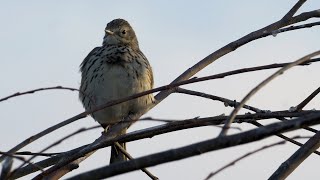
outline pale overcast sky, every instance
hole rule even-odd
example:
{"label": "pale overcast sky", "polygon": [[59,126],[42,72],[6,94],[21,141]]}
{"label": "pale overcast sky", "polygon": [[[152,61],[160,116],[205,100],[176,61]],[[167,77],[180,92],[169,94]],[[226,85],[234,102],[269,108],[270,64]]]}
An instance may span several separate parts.
{"label": "pale overcast sky", "polygon": [[[169,83],[188,68],[206,56],[225,45],[251,32],[280,19],[297,1],[283,0],[256,1],[252,0],[234,1],[229,0],[223,1],[149,1],[145,0],[137,1],[86,1],[82,0],[64,1],[20,1],[16,0],[8,1],[0,0],[0,20],[1,24],[0,37],[1,68],[0,75],[0,97],[31,89],[59,85],[78,88],[80,80],[79,65],[88,53],[95,47],[101,45],[105,26],[110,21],[116,18],[123,18],[129,21],[135,30],[142,50],[148,58],[154,70],[155,86],[160,86]],[[0,141],[0,151],[6,151],[28,137],[83,111],[76,92],[56,90],[18,97],[0,103],[1,134]],[[198,77],[233,70],[238,68],[293,61],[307,54],[320,49],[320,26],[268,37],[252,42],[221,58],[197,74]],[[319,63],[308,67],[299,67],[289,71],[268,85],[250,100],[250,104],[262,109],[285,110],[297,104],[320,85]],[[260,142],[227,149],[149,168],[159,179],[204,179],[208,174],[249,151],[280,139],[269,138]],[[269,149],[249,157],[217,175],[214,179],[267,179],[276,168],[296,150],[298,146],[287,144]],[[222,103],[181,95],[173,94],[146,115],[161,118],[180,119],[196,117],[214,116],[224,113],[228,114],[233,109],[225,107]],[[131,143],[127,147],[132,156],[136,157],[177,147],[215,137],[221,130],[214,127],[204,127],[167,134]],[[275,70],[242,75],[185,86],[189,88],[232,99],[241,100],[245,94]],[[38,151],[64,135],[83,127],[96,125],[92,118],[88,117],[65,127],[28,146],[23,150]],[[295,180],[302,179],[315,179],[318,175],[319,157],[312,155],[287,179]],[[50,150],[50,152],[65,151],[93,141],[100,135],[101,129],[97,129],[75,137]],[[79,168],[66,177],[106,165],[109,161],[109,148],[100,151],[81,164]],[[149,179],[146,175],[138,171],[109,179]],[[320,9],[320,0],[309,0],[298,12]],[[139,122],[130,128],[131,131],[160,124],[155,122]],[[319,98],[315,98],[306,108],[319,108]],[[241,123],[242,131],[252,127]]]}

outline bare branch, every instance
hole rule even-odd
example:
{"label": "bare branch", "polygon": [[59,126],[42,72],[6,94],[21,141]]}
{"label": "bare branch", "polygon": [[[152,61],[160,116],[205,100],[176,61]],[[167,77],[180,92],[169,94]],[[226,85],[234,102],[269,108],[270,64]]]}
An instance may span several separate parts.
{"label": "bare branch", "polygon": [[263,81],[257,86],[254,88],[241,100],[240,105],[235,108],[230,115],[230,117],[225,124],[219,136],[222,136],[227,134],[228,128],[231,124],[233,120],[238,112],[247,101],[256,93],[263,87],[271,81],[278,76],[282,74],[287,70],[297,65],[306,61],[311,58],[320,54],[320,51],[315,51],[317,52],[312,53],[297,60],[287,65],[276,72]]}
{"label": "bare branch", "polygon": [[[214,116],[216,117],[198,118],[198,117],[190,119],[184,120],[175,120],[169,123],[132,132],[104,142],[101,146],[92,147],[91,151],[97,150],[95,149],[106,147],[113,144],[113,142],[128,142],[148,138],[154,137],[154,136],[175,131],[204,126],[208,126],[217,125],[223,124],[227,117],[228,116]],[[299,117],[307,115],[312,113],[316,113],[320,111],[303,111],[299,112],[277,111],[279,112],[260,113],[252,114],[238,115],[234,123],[251,123],[252,121],[265,119],[285,117]],[[37,164],[42,167],[47,167],[52,165],[58,162],[64,157],[70,157],[75,154],[81,156],[85,156],[85,154],[78,154],[85,149],[84,148],[90,145],[86,145],[75,149],[58,155],[48,159],[47,159],[35,164]],[[11,177],[17,178],[33,172],[38,170],[29,166],[27,166],[17,170]],[[90,152],[90,148],[89,150],[86,152]]]}
{"label": "bare branch", "polygon": [[51,90],[65,90],[76,91],[81,93],[85,96],[90,98],[91,99],[90,97],[83,92],[78,89],[69,87],[57,86],[53,86],[55,87],[51,87],[39,88],[23,92],[18,92],[8,96],[0,99],[0,102],[5,101],[11,98],[24,95],[31,94],[35,93],[35,92]]}
{"label": "bare branch", "polygon": [[[287,142],[285,141],[280,141],[280,142],[269,144],[271,145],[266,145],[260,148],[253,151],[249,152],[227,164],[224,166],[220,168],[214,172],[210,173],[205,179],[206,180],[208,180],[217,174],[229,167],[236,164],[236,163],[245,158],[251,155],[266,149],[272,147],[279,145],[285,144]],[[307,138],[308,137],[303,137],[298,136],[290,138],[291,139],[303,138]]]}
{"label": "bare branch", "polygon": [[[128,159],[130,160],[134,159],[121,145],[117,142],[115,142],[115,144]],[[155,176],[145,168],[140,169],[147,174],[150,178],[154,180],[158,180],[159,178]]]}
{"label": "bare branch", "polygon": [[6,180],[11,171],[12,166],[13,162],[13,158],[9,156],[5,159],[5,162],[3,163],[1,172],[0,176],[0,180]]}
{"label": "bare branch", "polygon": [[[201,78],[195,78],[188,80],[183,81],[168,85],[163,86],[147,91],[140,93],[124,98],[119,99],[114,101],[109,101],[109,102],[90,111],[86,111],[79,114],[62,122],[48,128],[43,131],[32,136],[20,143],[16,146],[7,152],[11,154],[14,153],[27,145],[44,136],[58,129],[75,121],[83,118],[92,113],[105,108],[111,106],[130,100],[136,98],[152,93],[165,90],[171,89],[179,86],[193,83],[198,82],[214,79],[224,78],[225,77],[242,73],[251,72],[259,70],[277,68],[282,67],[288,64],[289,63],[282,63],[280,64],[274,64],[249,68],[245,68],[227,72],[214,75],[210,76],[206,76]],[[299,65],[308,65],[311,63],[320,61],[320,58],[316,58],[305,62]],[[2,161],[5,156],[1,156],[0,158],[0,162]],[[38,88],[41,89],[47,89],[45,88]],[[133,121],[129,119],[128,121]],[[61,86],[57,86],[55,87],[59,87]],[[34,91],[36,90],[31,90]]]}
{"label": "bare branch", "polygon": [[[185,94],[192,95],[219,101],[224,103],[226,105],[233,107],[237,107],[240,103],[235,100],[233,102],[232,100],[221,97],[208,94],[200,92],[189,90],[181,88],[177,88],[176,91],[177,93],[181,93]],[[256,112],[261,113],[270,113],[271,111],[270,112],[263,110],[261,110],[252,106],[244,104],[243,108]],[[302,144],[281,134],[277,134],[276,136],[288,141],[299,146],[302,146]],[[258,127],[260,127],[263,125],[255,121],[248,122]],[[312,132],[316,132],[318,131],[314,129],[309,127],[305,127],[307,128],[303,128]],[[281,121],[288,120],[283,117],[279,117],[276,119],[283,120]],[[313,153],[320,155],[320,152],[316,151]]]}
{"label": "bare branch", "polygon": [[[232,42],[218,50],[214,52],[190,68],[173,81],[171,84],[184,80],[188,79],[207,66],[219,58],[223,56],[252,41],[263,37],[273,31],[286,26],[309,19],[315,17],[320,17],[320,11],[314,11],[306,12],[294,17],[288,19],[286,18],[290,16],[296,12],[303,3],[302,2],[298,2],[287,14],[285,17],[280,20],[265,27],[251,33],[233,42]],[[172,90],[164,91],[159,93],[156,98],[158,101],[157,103],[162,100],[174,91]]]}
{"label": "bare branch", "polygon": [[[14,153],[27,145],[44,136],[60,128],[77,120],[83,118],[87,116],[86,112],[79,114],[71,118],[59,123],[44,130],[39,133],[36,134],[28,138],[14,147],[15,148],[10,149],[7,153],[11,154]],[[0,162],[7,156],[2,155],[0,158]]]}
{"label": "bare branch", "polygon": [[317,133],[312,137],[300,148],[288,159],[283,163],[281,165],[272,175],[269,179],[272,180],[280,180],[285,179],[308,157],[317,149],[320,147],[320,131]]}
{"label": "bare branch", "polygon": [[[184,94],[197,96],[200,97],[218,101],[223,102],[225,106],[236,107],[240,105],[240,103],[235,100],[232,101],[232,100],[225,98],[201,92],[194,91],[181,88],[177,87],[175,93],[180,93]],[[253,111],[257,113],[269,113],[269,111],[267,110],[262,110],[252,106],[244,104],[243,107],[244,108]],[[317,130],[314,129],[309,127],[306,127],[302,128],[314,133],[317,133]],[[277,119],[283,121],[285,121],[288,120],[283,117],[279,117],[275,119]]]}
{"label": "bare branch", "polygon": [[298,105],[296,107],[296,111],[301,111],[312,99],[318,95],[320,91],[320,87],[318,88],[304,100]]}
{"label": "bare branch", "polygon": [[18,160],[26,164],[31,164],[29,165],[33,166],[38,170],[42,171],[43,169],[43,168],[35,164],[34,164],[30,161],[29,161],[22,157],[6,153],[7,152],[3,152],[1,153],[11,158],[12,160],[13,158]]}
{"label": "bare branch", "polygon": [[84,156],[77,159],[71,162],[55,171],[51,173],[44,176],[43,175],[44,172],[43,172],[34,178],[33,179],[33,180],[38,179],[59,179],[66,174],[72,171],[73,170],[78,168],[80,163],[86,159],[88,157],[94,153],[96,151],[92,151]]}
{"label": "bare branch", "polygon": [[100,179],[110,177],[127,172],[164,163],[182,159],[193,156],[216,150],[260,140],[278,133],[282,133],[288,131],[297,129],[302,127],[314,125],[320,123],[320,113],[313,113],[313,114],[303,117],[295,119],[294,120],[275,123],[262,127],[237,134],[226,136],[220,136],[216,138],[204,141],[190,145],[157,153],[121,163],[117,163],[77,175],[69,179],[75,179],[79,180],[84,179]]}
{"label": "bare branch", "polygon": [[3,154],[7,156],[7,158],[5,158],[5,162],[3,164],[1,173],[0,178],[0,180],[5,180],[9,178],[11,173],[12,173],[11,170],[13,162],[13,159],[16,159],[24,163],[25,164],[29,164],[29,165],[37,170],[41,170],[39,171],[43,172],[43,168],[40,166],[31,162],[32,161],[26,160],[25,159],[25,158],[18,156],[10,154],[5,152],[1,152],[1,154]]}
{"label": "bare branch", "polygon": [[[82,146],[64,153],[59,154],[55,156],[49,158],[36,163],[34,164],[36,165],[40,167],[41,167],[45,168],[50,166],[54,164],[59,162],[64,156],[69,156],[77,152],[78,152],[86,146]],[[13,174],[12,172],[10,176],[12,179],[16,179],[24,176],[37,171],[39,170],[33,166],[29,165],[26,166],[16,170]]]}
{"label": "bare branch", "polygon": [[[61,152],[55,153],[36,153],[28,151],[20,151],[22,152],[17,152],[13,154],[16,155],[28,155],[26,156],[30,155],[43,156],[50,157],[61,154]],[[2,154],[1,150],[0,153],[1,154]]]}
{"label": "bare branch", "polygon": [[[280,134],[274,134],[277,136],[287,141],[299,146],[302,146],[303,144],[297,141],[295,141],[295,140],[288,137],[284,135]],[[256,121],[251,121],[253,122],[249,122],[252,124],[258,127],[264,126]],[[314,151],[315,154],[320,155],[320,152],[318,151]]]}
{"label": "bare branch", "polygon": [[[233,51],[239,47],[254,40],[264,37],[267,34],[273,31],[283,27],[315,17],[319,17],[320,12],[316,11],[310,11],[312,12],[307,12],[294,17],[290,18],[290,21],[285,22],[281,20],[257,31],[251,33],[238,40],[233,42],[218,50],[199,62],[197,64],[190,68],[177,78],[173,81],[172,85],[183,80],[188,79],[205,67],[226,54]],[[80,118],[82,118],[91,113],[110,106],[135,98],[158,91],[160,91],[155,89],[153,90],[142,93],[138,94],[134,96],[121,99],[107,103],[99,107],[93,111],[85,112],[78,115],[62,123],[66,124],[70,123]],[[162,91],[156,97],[156,103],[150,107],[136,114],[133,119],[137,119],[144,113],[155,106],[164,99],[170,94],[174,91],[172,87],[167,86],[160,90]],[[107,137],[101,138],[101,142],[107,141],[114,138],[115,134],[114,132],[128,127],[130,123],[125,124],[123,123],[116,126],[109,132]],[[16,147],[11,150],[11,153],[17,151],[18,149],[23,147],[23,145],[19,144],[20,146]],[[55,129],[53,127],[50,132],[51,132]],[[70,158],[66,161],[71,162]],[[41,133],[37,134],[41,136]],[[0,157],[0,160],[4,157]],[[179,86],[178,84],[174,87]],[[100,143],[96,143],[96,145]],[[126,118],[130,119],[129,117]],[[39,138],[40,136],[36,137]],[[57,128],[57,126],[54,127]]]}
{"label": "bare branch", "polygon": [[291,9],[282,19],[282,20],[287,21],[289,21],[298,10],[306,1],[307,0],[299,0]]}
{"label": "bare branch", "polygon": [[[60,153],[36,153],[28,151],[25,151],[21,152],[17,152],[13,154],[10,154],[10,155],[18,157],[17,155],[22,155],[20,156],[24,155],[29,156],[29,155],[33,155],[42,156],[51,157],[55,155],[57,155]],[[0,150],[0,154],[4,155],[9,156],[7,152],[1,151]]]}
{"label": "bare branch", "polygon": [[206,180],[208,180],[217,174],[229,167],[234,165],[239,161],[253,154],[266,149],[277,145],[281,145],[285,143],[287,141],[282,141],[268,145],[262,147],[253,151],[249,152],[242,156],[241,156],[238,158],[234,160],[222,167],[215,171],[210,173],[205,179]]}
{"label": "bare branch", "polygon": [[[235,100],[233,101],[229,99],[213,95],[201,92],[194,91],[177,87],[175,93],[179,93],[184,94],[196,96],[204,98],[207,98],[213,100],[219,101],[223,103],[224,103],[225,106],[235,107],[239,105],[240,103]],[[243,108],[259,113],[262,112],[267,112],[263,110],[261,110],[252,106],[246,105],[244,105]]]}
{"label": "bare branch", "polygon": [[271,32],[272,35],[275,36],[280,33],[284,33],[283,32],[295,30],[307,28],[311,28],[311,27],[320,25],[320,22],[315,22],[313,23],[309,23],[295,26],[291,26],[286,28],[284,28],[277,30]]}
{"label": "bare branch", "polygon": [[[55,146],[61,143],[65,140],[71,138],[71,137],[83,132],[94,129],[102,127],[100,125],[98,126],[96,126],[88,128],[82,128],[62,138],[53,143],[39,152],[40,153],[42,153]],[[27,160],[27,162],[31,162],[31,160],[32,160],[38,155],[36,154],[32,156]],[[26,163],[21,164],[18,168],[16,168],[13,172],[13,173],[18,169],[22,168]]]}

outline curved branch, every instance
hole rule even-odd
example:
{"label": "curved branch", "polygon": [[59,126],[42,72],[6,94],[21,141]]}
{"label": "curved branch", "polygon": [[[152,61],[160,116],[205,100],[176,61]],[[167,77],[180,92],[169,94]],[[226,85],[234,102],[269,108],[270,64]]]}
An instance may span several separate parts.
{"label": "curved branch", "polygon": [[253,151],[247,153],[234,160],[227,164],[215,171],[210,173],[205,179],[206,180],[208,180],[222,171],[233,165],[234,165],[241,160],[247,157],[260,151],[264,150],[268,148],[273,147],[277,145],[281,145],[285,144],[286,141],[282,141],[268,145],[266,145],[260,148]]}
{"label": "curved branch", "polygon": [[[259,152],[268,148],[273,147],[277,145],[281,145],[286,143],[286,141],[278,141],[280,142],[269,144],[270,145],[266,145],[260,148],[253,151],[247,153],[243,155],[229,163],[215,171],[209,174],[205,179],[206,180],[208,180],[217,174],[229,167],[233,165],[239,161],[251,155]],[[291,139],[309,138],[311,137],[306,137],[297,136],[290,138]]]}
{"label": "curved branch", "polygon": [[[136,131],[120,136],[102,144],[100,148],[106,147],[117,141],[120,142],[129,142],[142,139],[149,138],[159,135],[171,132],[192,128],[204,126],[219,125],[223,124],[227,117],[228,116],[216,116],[214,117],[200,118],[196,118],[184,120],[176,120],[172,122],[165,124],[152,127],[141,130]],[[252,121],[259,120],[274,118],[287,117],[299,117],[307,115],[311,113],[320,112],[318,111],[303,111],[299,112],[277,111],[279,112],[260,113],[252,114],[238,115],[234,123],[251,123]],[[86,145],[75,149],[44,160],[36,164],[44,168],[52,165],[56,163],[65,157],[70,157],[76,154],[82,156],[86,154],[78,154],[81,152],[90,145]],[[16,178],[32,173],[38,170],[28,166],[22,168],[17,170],[11,177]],[[87,152],[93,151],[99,148],[91,148]],[[143,119],[148,119],[147,117]]]}
{"label": "curved branch", "polygon": [[32,94],[36,92],[42,91],[53,90],[65,90],[76,91],[83,94],[84,96],[89,97],[88,95],[87,95],[83,92],[78,89],[69,87],[57,86],[55,86],[53,87],[39,88],[23,92],[18,92],[8,96],[0,99],[0,102],[5,101],[14,97],[30,94]]}
{"label": "curved branch", "polygon": [[[222,102],[226,105],[233,107],[237,107],[240,103],[234,100],[235,101],[232,101],[228,99],[200,92],[198,92],[181,88],[177,88],[176,92],[185,94],[192,95],[219,101]],[[243,108],[253,111],[257,113],[270,113],[270,112],[263,110],[257,108],[249,105],[244,104]],[[288,141],[299,146],[302,146],[302,144],[281,134],[276,134],[276,136]],[[250,123],[258,127],[262,126],[262,124],[261,124],[256,121],[252,121],[248,123]],[[309,127],[307,127],[303,129],[305,129],[315,133],[318,131],[314,129]],[[283,117],[279,117],[275,119],[277,119],[283,121],[285,121],[288,120]],[[320,152],[316,151],[314,153],[318,155],[320,155]]]}
{"label": "curved branch", "polygon": [[281,165],[272,175],[269,179],[272,180],[279,180],[286,179],[286,177],[290,175],[301,163],[315,151],[320,147],[320,131],[317,132],[319,133],[317,133],[312,137],[300,148],[287,160],[283,163]]}
{"label": "curved branch", "polygon": [[[48,128],[43,131],[36,134],[32,136],[20,143],[16,146],[8,151],[7,153],[12,154],[38,139],[60,128],[85,117],[93,112],[95,112],[104,108],[118,104],[126,101],[146,95],[152,93],[165,90],[172,89],[179,86],[193,83],[198,82],[222,78],[238,74],[256,71],[260,70],[264,70],[282,67],[289,63],[281,63],[279,64],[274,64],[254,67],[248,68],[244,68],[231,71],[203,77],[199,78],[195,78],[188,80],[183,81],[168,85],[163,86],[147,91],[113,101],[109,101],[109,102],[103,105],[93,109],[92,111],[86,111],[79,114],[62,122]],[[309,65],[310,63],[319,62],[320,58],[315,58],[299,65]],[[5,157],[3,154],[0,158],[0,163]],[[47,89],[45,88],[38,88],[41,89]],[[60,87],[59,85],[55,87]]]}
{"label": "curved branch", "polygon": [[[27,161],[28,162],[32,162],[30,161],[34,159],[34,158],[38,156],[37,154],[40,154],[61,143],[67,139],[68,139],[76,135],[89,130],[95,129],[101,127],[99,126],[92,126],[94,127],[85,128],[81,128],[72,133],[65,136],[66,137],[61,138],[57,141],[53,143],[47,147],[43,149],[39,152],[31,156]],[[19,167],[14,170],[13,173],[18,169],[23,167],[26,163],[22,163]]]}
{"label": "curved branch", "polygon": [[233,110],[223,128],[219,136],[227,135],[226,134],[227,132],[229,127],[239,111],[252,96],[256,93],[263,87],[271,81],[278,76],[282,74],[287,70],[293,67],[306,61],[311,58],[320,54],[320,51],[315,51],[317,52],[312,53],[301,58],[287,65],[276,72],[263,81],[249,92],[241,101],[239,105]]}
{"label": "curved branch", "polygon": [[[79,157],[83,157],[87,154],[98,149],[106,147],[111,145],[115,142],[126,142],[133,141],[139,139],[148,138],[168,132],[191,128],[196,127],[212,125],[216,125],[224,123],[227,117],[228,116],[215,116],[217,117],[201,118],[196,118],[182,121],[178,121],[154,127],[153,127],[119,136],[113,137],[112,138],[108,136],[109,139],[105,139],[102,141],[97,141],[87,146],[75,154],[65,157],[63,161],[50,168],[38,176],[36,179],[40,179],[44,176],[51,173],[68,164],[69,161],[76,159]],[[237,116],[237,122],[241,123],[244,122],[250,122],[254,119],[255,120],[271,118],[286,117],[290,117],[305,116],[308,114],[312,114],[318,112],[312,111],[308,111],[300,114],[296,114],[286,111],[285,112],[279,111],[281,112],[265,113],[249,114],[241,115]]]}
{"label": "curved branch", "polygon": [[[251,33],[225,46],[211,54],[190,68],[182,74],[171,83],[172,84],[188,79],[207,66],[216,60],[221,57],[252,41],[266,36],[268,34],[272,34],[271,32],[280,28],[299,22],[304,21],[311,18],[320,16],[320,11],[311,11],[310,12],[306,12],[294,17],[288,19],[284,18],[272,24],[261,29]],[[141,115],[149,110],[155,106],[168,96],[175,90],[169,87],[167,88],[163,88],[169,90],[164,90],[157,94],[156,99],[156,103],[144,110],[137,114],[133,119],[138,119]],[[119,131],[131,125],[128,123],[126,124],[122,124],[114,127],[108,134],[109,137],[105,138],[101,138],[101,141],[109,140],[116,136],[115,131]],[[66,121],[69,123],[74,122],[74,121],[87,115],[94,111],[90,112],[85,112],[71,118]],[[299,9],[300,5],[295,5],[287,14],[293,14]],[[116,103],[121,103],[119,99],[118,101],[109,102],[102,106],[101,105],[101,109],[112,105],[109,104]],[[10,153],[14,152],[24,146],[20,144],[20,146],[13,148]],[[131,98],[131,99],[135,98],[140,97],[137,95]],[[122,103],[123,102],[130,99],[126,99],[122,99]],[[151,90],[147,93],[153,93]],[[2,159],[4,157],[0,157],[0,162]],[[71,161],[69,158],[68,160],[70,163]],[[138,94],[141,96],[144,94]],[[299,1],[300,3],[303,1]],[[127,118],[130,119],[130,117]]]}
{"label": "curved branch", "polygon": [[77,175],[68,180],[99,179],[106,178],[143,168],[174,161],[198,155],[209,152],[251,142],[263,139],[275,135],[273,134],[281,133],[307,126],[315,125],[320,123],[320,113],[313,113],[311,115],[293,120],[275,123],[269,125],[237,134],[225,136],[220,136],[216,138],[189,145],[179,148],[169,150],[145,156],[132,160],[120,163],[113,164],[87,172]]}

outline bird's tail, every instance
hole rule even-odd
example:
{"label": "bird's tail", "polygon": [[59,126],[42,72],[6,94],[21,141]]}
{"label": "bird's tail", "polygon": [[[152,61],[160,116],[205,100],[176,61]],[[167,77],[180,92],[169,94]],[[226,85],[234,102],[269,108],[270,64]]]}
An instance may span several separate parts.
{"label": "bird's tail", "polygon": [[[116,145],[112,145],[111,147],[111,151],[110,164],[118,162],[122,162],[127,160],[126,156],[122,153],[122,152]],[[126,143],[119,143],[122,147],[123,148],[126,150]]]}

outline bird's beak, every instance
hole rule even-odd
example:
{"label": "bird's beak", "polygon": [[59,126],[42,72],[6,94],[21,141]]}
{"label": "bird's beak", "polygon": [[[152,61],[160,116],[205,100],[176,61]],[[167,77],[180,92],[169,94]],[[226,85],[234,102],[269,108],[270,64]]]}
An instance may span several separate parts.
{"label": "bird's beak", "polygon": [[107,29],[104,31],[109,35],[113,35],[114,33],[114,32]]}

